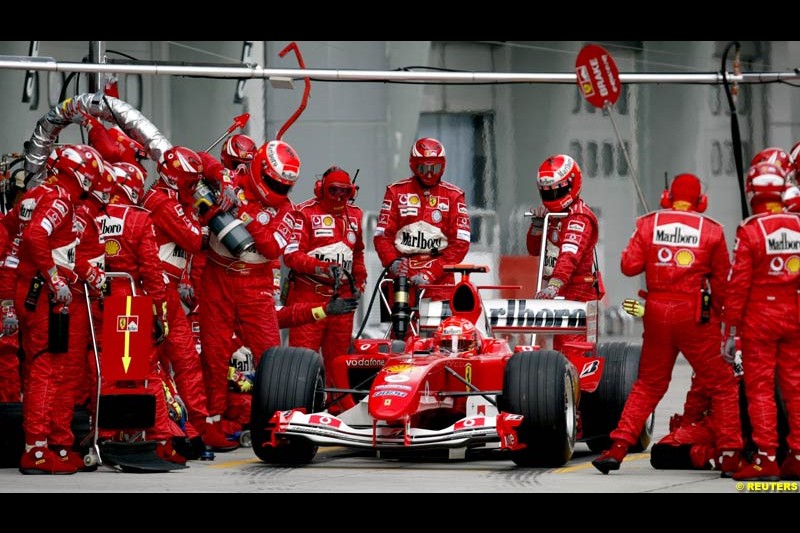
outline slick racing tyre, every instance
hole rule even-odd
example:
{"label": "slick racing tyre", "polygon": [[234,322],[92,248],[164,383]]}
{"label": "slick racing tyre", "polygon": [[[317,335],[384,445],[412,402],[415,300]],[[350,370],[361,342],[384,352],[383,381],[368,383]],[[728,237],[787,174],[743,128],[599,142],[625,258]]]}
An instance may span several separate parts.
{"label": "slick racing tyre", "polygon": [[506,412],[522,415],[524,419],[518,430],[518,436],[521,442],[527,445],[524,449],[511,452],[511,458],[519,467],[560,467],[572,458],[576,440],[578,380],[575,369],[561,352],[548,350],[515,353],[509,360],[504,371],[503,392],[501,400],[501,409]]}
{"label": "slick racing tyre", "polygon": [[[638,377],[639,362],[641,354],[641,345],[627,342],[611,342],[598,345],[598,356],[605,359],[604,370],[598,387],[594,392],[582,394],[580,407],[584,440],[592,452],[598,453],[610,447],[611,441],[609,435],[617,426],[632,386]],[[650,445],[653,434],[655,414],[651,413],[647,420],[636,444],[630,447],[630,452],[642,452]]]}
{"label": "slick racing tyre", "polygon": [[268,349],[262,357],[255,375],[252,399],[250,431],[253,450],[258,458],[267,463],[288,464],[309,464],[316,455],[318,447],[305,438],[295,438],[282,442],[276,447],[269,445],[272,435],[269,423],[275,412],[303,408],[309,413],[322,411],[324,404],[324,369],[321,354],[304,348],[278,346]]}

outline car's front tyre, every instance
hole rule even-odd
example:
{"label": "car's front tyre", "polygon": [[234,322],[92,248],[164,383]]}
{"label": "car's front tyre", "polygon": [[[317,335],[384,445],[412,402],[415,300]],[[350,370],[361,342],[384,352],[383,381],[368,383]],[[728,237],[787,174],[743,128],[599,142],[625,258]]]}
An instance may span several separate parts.
{"label": "car's front tyre", "polygon": [[501,409],[506,412],[522,415],[524,420],[518,429],[518,436],[521,442],[527,445],[524,449],[511,452],[511,458],[518,466],[533,467],[560,467],[572,458],[576,439],[577,417],[577,377],[574,367],[561,352],[549,350],[515,353],[505,366]]}
{"label": "car's front tyre", "polygon": [[305,348],[276,346],[269,349],[263,354],[255,375],[252,397],[250,432],[252,447],[257,457],[266,463],[291,464],[309,464],[317,453],[318,447],[305,438],[295,438],[277,447],[267,445],[271,437],[271,428],[267,425],[276,411],[285,411],[304,407],[307,413],[322,411],[324,404],[324,368],[322,358],[319,353]]}

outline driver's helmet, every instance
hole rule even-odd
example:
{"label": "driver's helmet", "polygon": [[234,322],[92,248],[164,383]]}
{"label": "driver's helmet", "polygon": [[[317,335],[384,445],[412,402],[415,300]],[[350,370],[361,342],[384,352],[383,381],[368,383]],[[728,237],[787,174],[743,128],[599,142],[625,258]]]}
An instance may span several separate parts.
{"label": "driver's helmet", "polygon": [[462,357],[476,354],[480,351],[481,345],[481,340],[480,335],[473,323],[463,317],[451,316],[442,321],[434,335],[434,344],[439,353],[452,356],[457,356]]}

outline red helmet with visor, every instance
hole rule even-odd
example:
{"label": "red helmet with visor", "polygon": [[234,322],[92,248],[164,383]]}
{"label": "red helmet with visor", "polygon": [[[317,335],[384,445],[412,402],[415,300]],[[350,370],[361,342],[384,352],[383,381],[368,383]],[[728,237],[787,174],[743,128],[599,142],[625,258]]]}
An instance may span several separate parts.
{"label": "red helmet with visor", "polygon": [[433,138],[421,138],[414,143],[411,150],[409,161],[410,167],[413,173],[424,187],[428,188],[437,185],[442,178],[446,165],[446,153],[444,147],[441,142]]}
{"label": "red helmet with visor", "polygon": [[257,146],[252,138],[243,134],[236,134],[229,137],[222,146],[221,153],[221,161],[223,166],[231,170],[236,170],[241,164],[249,167],[254,157],[257,150]]}
{"label": "red helmet with visor", "polygon": [[273,140],[263,145],[257,150],[250,168],[250,183],[261,200],[271,205],[275,205],[288,196],[289,193],[298,180],[301,163],[296,152],[288,143],[278,140]]}
{"label": "red helmet with visor", "polygon": [[539,168],[536,183],[544,206],[551,212],[564,212],[579,196],[582,184],[582,173],[576,161],[568,155],[555,155],[546,159]]}

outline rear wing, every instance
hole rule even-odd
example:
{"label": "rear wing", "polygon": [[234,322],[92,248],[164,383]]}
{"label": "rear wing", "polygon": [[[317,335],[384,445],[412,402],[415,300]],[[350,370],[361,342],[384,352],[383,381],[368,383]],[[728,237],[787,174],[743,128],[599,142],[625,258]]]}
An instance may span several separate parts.
{"label": "rear wing", "polygon": [[591,315],[596,315],[597,301],[581,302],[557,299],[550,300],[522,299],[497,299],[483,301],[487,321],[493,332],[501,333],[539,333],[586,334],[587,324],[591,322]]}
{"label": "rear wing", "polygon": [[[482,318],[475,324],[487,337],[497,333],[532,334],[579,334],[586,335],[588,342],[596,342],[598,318],[596,300],[581,302],[556,298],[552,300],[536,299],[494,299],[482,301]],[[428,331],[435,330],[443,319],[451,315],[450,306],[440,301],[433,301],[422,299],[419,304],[419,319],[420,331]]]}

